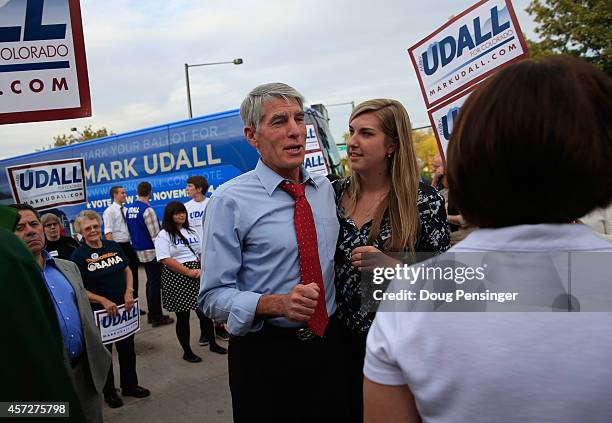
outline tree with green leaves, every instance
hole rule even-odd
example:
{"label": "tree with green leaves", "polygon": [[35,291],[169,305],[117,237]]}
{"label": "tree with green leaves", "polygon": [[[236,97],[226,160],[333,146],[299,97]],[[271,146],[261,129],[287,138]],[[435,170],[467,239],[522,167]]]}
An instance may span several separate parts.
{"label": "tree with green leaves", "polygon": [[612,76],[612,8],[609,0],[533,0],[526,10],[538,25],[534,31],[542,38],[540,42],[528,41],[531,56],[537,58],[552,54],[567,54],[579,57],[593,64],[608,74]]}
{"label": "tree with green leaves", "polygon": [[53,137],[54,142],[53,147],[59,147],[78,143],[92,139],[106,137],[106,136],[115,135],[114,132],[107,130],[105,127],[95,130],[92,129],[91,124],[84,127],[83,131],[77,131],[75,127],[73,131],[77,133],[78,136],[73,133],[68,135],[64,134]]}

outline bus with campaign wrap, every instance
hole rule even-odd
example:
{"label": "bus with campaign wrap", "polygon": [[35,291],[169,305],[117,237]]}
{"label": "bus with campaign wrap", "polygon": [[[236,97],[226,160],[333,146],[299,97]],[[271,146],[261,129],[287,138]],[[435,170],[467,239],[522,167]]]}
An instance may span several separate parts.
{"label": "bus with campaign wrap", "polygon": [[[243,134],[243,125],[237,109],[224,112],[176,122],[6,159],[0,161],[0,204],[9,204],[19,200],[30,203],[42,213],[51,212],[60,216],[67,231],[76,214],[86,208],[102,213],[112,202],[109,193],[111,186],[121,185],[126,189],[128,205],[136,200],[136,186],[143,181],[151,182],[153,190],[151,205],[161,219],[166,203],[175,200],[187,202],[186,179],[194,175],[203,175],[210,184],[208,196],[221,184],[254,168],[259,157],[257,151],[249,145]],[[342,175],[343,171],[339,152],[329,129],[326,110],[321,104],[306,108],[307,139],[304,165],[309,172]],[[85,199],[69,201],[64,198],[74,198],[80,179],[84,179]],[[61,193],[62,188],[71,189]]]}

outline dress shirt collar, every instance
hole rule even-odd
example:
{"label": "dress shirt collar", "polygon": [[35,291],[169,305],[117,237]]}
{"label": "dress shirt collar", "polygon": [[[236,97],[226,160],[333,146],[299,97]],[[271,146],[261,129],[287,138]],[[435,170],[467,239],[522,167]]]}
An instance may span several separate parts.
{"label": "dress shirt collar", "polygon": [[42,250],[41,253],[41,255],[43,259],[43,270],[42,268],[43,272],[47,265],[52,265],[50,266],[56,267],[56,265],[53,256],[50,255],[46,250]]}
{"label": "dress shirt collar", "polygon": [[468,250],[509,251],[565,251],[594,250],[612,250],[612,244],[605,240],[598,238],[587,225],[580,224],[537,224],[533,225],[521,225],[492,229],[479,229],[473,232],[464,240],[451,249],[451,251]]}
{"label": "dress shirt collar", "polygon": [[[287,180],[268,167],[260,158],[256,166],[255,171],[256,174],[269,195],[271,196],[274,191],[282,182]],[[303,165],[300,165],[300,172],[302,179],[301,183],[310,182],[315,188],[319,188],[316,182],[306,170]]]}

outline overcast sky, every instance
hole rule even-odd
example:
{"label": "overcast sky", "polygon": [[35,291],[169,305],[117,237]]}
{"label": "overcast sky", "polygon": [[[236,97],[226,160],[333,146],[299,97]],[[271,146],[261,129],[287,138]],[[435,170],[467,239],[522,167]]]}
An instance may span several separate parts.
{"label": "overcast sky", "polygon": [[[408,109],[414,127],[429,124],[416,77],[407,53],[408,48],[432,32],[450,17],[473,5],[477,0],[314,0],[310,1],[274,0],[261,1],[113,0],[90,0],[81,2],[93,113],[91,118],[49,122],[0,125],[0,158],[28,153],[51,143],[54,135],[69,133],[71,127],[104,127],[120,133],[187,118],[184,64],[226,61],[241,57],[245,64],[208,66],[189,69],[194,117],[237,108],[248,91],[258,84],[275,81],[285,82],[297,88],[306,98],[308,104],[331,104],[385,97],[397,99]],[[337,140],[345,129],[351,108],[347,105],[329,108],[332,131]],[[533,19],[524,11],[530,0],[513,0],[523,33],[535,40]]]}

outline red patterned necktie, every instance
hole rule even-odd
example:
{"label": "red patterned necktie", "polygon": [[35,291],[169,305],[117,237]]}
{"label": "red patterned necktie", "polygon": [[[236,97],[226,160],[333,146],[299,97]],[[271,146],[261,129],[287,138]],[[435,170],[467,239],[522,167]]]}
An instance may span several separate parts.
{"label": "red patterned necktie", "polygon": [[295,201],[294,221],[298,245],[301,273],[301,284],[305,285],[315,282],[319,288],[319,295],[314,313],[311,317],[308,323],[308,327],[318,336],[323,336],[329,320],[326,307],[325,293],[318,251],[317,235],[311,208],[305,196],[304,184],[284,183],[280,187],[292,196]]}

